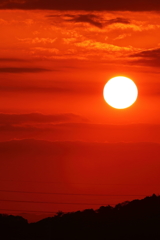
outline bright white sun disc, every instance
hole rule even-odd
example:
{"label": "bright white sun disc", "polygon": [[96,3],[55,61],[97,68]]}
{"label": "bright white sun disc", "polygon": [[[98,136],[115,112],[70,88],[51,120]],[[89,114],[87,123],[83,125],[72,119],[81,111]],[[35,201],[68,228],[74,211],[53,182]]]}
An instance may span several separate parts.
{"label": "bright white sun disc", "polygon": [[138,90],[136,84],[130,79],[126,77],[120,76],[116,77],[115,77],[109,80],[104,87],[103,94],[105,100],[108,104],[114,108],[121,109],[127,108],[128,107],[132,105],[136,100],[138,96]]}

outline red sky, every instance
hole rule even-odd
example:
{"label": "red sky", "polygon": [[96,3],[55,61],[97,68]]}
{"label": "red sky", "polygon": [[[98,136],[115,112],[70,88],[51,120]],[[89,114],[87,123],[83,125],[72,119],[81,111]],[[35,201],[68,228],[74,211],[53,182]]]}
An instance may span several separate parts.
{"label": "red sky", "polygon": [[[129,2],[124,0],[120,1],[92,1],[83,0],[79,3],[73,0],[52,2],[39,0],[13,1],[6,0],[0,2],[0,28],[1,32],[0,45],[0,160],[1,164],[0,173],[0,189],[1,213],[30,213],[40,215],[61,210],[65,212],[92,208],[96,209],[102,205],[114,204],[124,201],[143,197],[154,193],[159,194],[159,188],[160,180],[159,173],[160,116],[159,112],[160,100],[160,74],[159,70],[160,58],[160,5],[159,1],[139,1]],[[107,105],[103,98],[103,87],[109,79],[119,75],[125,76],[134,80],[138,88],[139,94],[136,103],[129,108],[122,110],[116,110]],[[31,221],[37,218],[23,214]]]}

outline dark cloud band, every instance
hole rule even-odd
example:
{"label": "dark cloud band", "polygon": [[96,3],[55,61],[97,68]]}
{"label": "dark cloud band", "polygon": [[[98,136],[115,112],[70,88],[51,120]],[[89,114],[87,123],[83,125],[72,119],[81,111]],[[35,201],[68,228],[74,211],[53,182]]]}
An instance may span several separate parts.
{"label": "dark cloud band", "polygon": [[3,67],[1,68],[0,69],[0,73],[35,73],[49,71],[48,69],[42,68],[27,68],[23,67],[25,68],[17,67]]}
{"label": "dark cloud band", "polygon": [[118,10],[127,11],[155,11],[160,10],[160,1],[158,0],[138,0],[132,1],[124,0],[118,1],[120,0],[111,0],[113,1],[105,0],[94,1],[92,0],[83,0],[79,1],[71,0],[63,0],[55,1],[45,0],[47,1],[41,0],[29,0],[21,1],[15,0],[17,1],[11,0],[13,1],[7,0],[2,0],[0,4],[0,8],[3,9],[37,9],[68,10],[82,10],[93,11],[91,10],[103,11],[107,10],[112,11],[120,11]]}
{"label": "dark cloud band", "polygon": [[32,123],[50,123],[67,122],[82,122],[87,120],[83,118],[81,116],[69,113],[60,114],[48,115],[44,115],[40,113],[19,114],[8,114],[0,113],[0,124],[15,124]]}

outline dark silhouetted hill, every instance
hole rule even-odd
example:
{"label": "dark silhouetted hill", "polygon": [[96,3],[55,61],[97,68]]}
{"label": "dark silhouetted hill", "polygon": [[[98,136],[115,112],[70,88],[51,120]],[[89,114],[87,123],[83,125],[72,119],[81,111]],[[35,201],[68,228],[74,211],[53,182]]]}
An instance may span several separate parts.
{"label": "dark silhouetted hill", "polygon": [[14,216],[10,215],[0,214],[0,239],[5,240],[20,240],[27,239],[26,236],[26,235],[28,231],[28,221],[23,218],[19,216]]}
{"label": "dark silhouetted hill", "polygon": [[152,195],[151,197],[147,197],[141,200],[134,200],[130,202],[126,202],[119,204],[114,207],[108,206],[101,206],[98,210],[88,209],[71,213],[65,213],[59,212],[56,216],[44,219],[38,222],[28,224],[26,220],[21,217],[17,217],[4,215],[0,215],[0,224],[1,234],[0,239],[7,240],[71,240],[88,240],[92,239],[109,240],[160,240],[160,196]]}

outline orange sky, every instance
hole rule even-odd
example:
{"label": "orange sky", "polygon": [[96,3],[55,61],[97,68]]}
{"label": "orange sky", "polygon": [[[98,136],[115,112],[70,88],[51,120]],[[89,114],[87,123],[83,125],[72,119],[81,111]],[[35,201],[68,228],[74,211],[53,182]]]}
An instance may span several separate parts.
{"label": "orange sky", "polygon": [[[93,9],[88,9],[83,1],[81,7],[74,5],[70,8],[64,4],[64,9],[58,6],[44,7],[41,0],[37,1],[37,7],[28,0],[24,1],[3,1],[0,5],[0,115],[0,157],[1,161],[0,184],[2,212],[20,212],[38,211],[37,215],[41,212],[73,211],[86,208],[97,208],[102,204],[114,204],[120,201],[130,200],[158,192],[160,180],[159,173],[160,116],[159,112],[160,100],[159,66],[160,46],[160,17],[159,12],[151,11],[156,9],[155,1],[143,9],[143,0],[137,10],[135,5],[126,5],[124,0],[120,8],[109,5],[109,9],[99,9],[98,5],[93,5]],[[103,98],[103,87],[110,78],[121,75],[134,79],[139,91],[139,95],[135,104],[128,109],[118,110],[112,108],[106,104]],[[39,194],[36,192],[51,193],[64,193],[61,195]],[[50,202],[56,202],[56,204],[44,203],[33,203],[33,201]]]}
{"label": "orange sky", "polygon": [[[69,11],[65,12],[55,11],[43,11],[1,10],[0,28],[3,33],[0,40],[1,52],[1,65],[0,69],[1,85],[1,103],[0,108],[2,112],[21,113],[39,112],[47,114],[51,114],[69,112],[87,116],[92,122],[119,123],[139,122],[142,123],[159,123],[160,119],[157,113],[159,102],[159,83],[158,79],[159,71],[159,50],[160,18],[158,13],[138,12],[125,12],[125,17],[123,12],[101,12]],[[102,90],[105,83],[108,79],[118,75],[123,75],[132,78],[139,88],[139,96],[138,101],[125,117],[118,119],[113,116],[114,112],[108,108],[102,98]]]}

